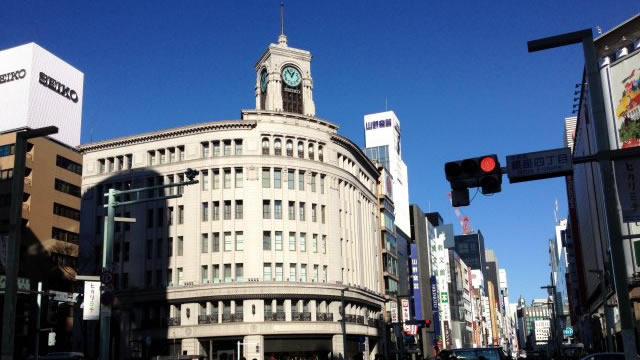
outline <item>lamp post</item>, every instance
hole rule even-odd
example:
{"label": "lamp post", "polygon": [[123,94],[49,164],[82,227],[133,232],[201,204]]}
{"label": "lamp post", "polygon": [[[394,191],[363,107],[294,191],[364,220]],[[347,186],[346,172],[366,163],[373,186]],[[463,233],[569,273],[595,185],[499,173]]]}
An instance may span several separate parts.
{"label": "lamp post", "polygon": [[[199,172],[190,168],[184,173],[188,180],[184,182],[125,190],[118,190],[111,188],[103,195],[108,197],[107,203],[103,206],[107,208],[107,217],[105,223],[102,262],[102,272],[112,272],[112,261],[113,253],[112,249],[114,234],[115,221],[120,220],[115,217],[115,208],[119,206],[136,204],[140,203],[182,197],[181,193],[174,195],[160,196],[140,199],[140,194],[145,191],[152,191],[195,184],[199,181],[194,179]],[[101,307],[100,316],[100,360],[111,359],[110,354],[110,344],[111,304],[109,301]],[[128,201],[118,201],[118,195],[136,193],[136,199]],[[103,291],[103,298],[108,298],[112,299],[108,291]],[[109,296],[104,295],[109,294]]]}
{"label": "lamp post", "polygon": [[[627,274],[622,237],[620,210],[618,202],[612,162],[610,158],[602,157],[598,161],[602,184],[609,244],[614,277],[615,288],[618,300],[618,305],[624,351],[626,360],[634,360],[636,353],[636,346],[634,318],[628,291]],[[574,44],[582,44],[586,76],[589,86],[589,100],[595,128],[595,136],[597,152],[610,151],[610,144],[601,79],[597,62],[592,30],[586,29],[578,31],[535,40],[528,42],[528,52],[534,52]]]}
{"label": "lamp post", "polygon": [[24,185],[25,161],[27,140],[38,137],[46,136],[58,133],[58,128],[53,126],[34,129],[28,129],[16,132],[16,139],[14,155],[14,164],[11,187],[12,194],[10,207],[9,228],[9,235],[7,243],[6,264],[5,270],[6,276],[6,286],[3,306],[1,360],[9,360],[14,358],[15,321],[17,292],[17,277],[19,270],[20,250],[23,224],[22,219],[22,208]]}
{"label": "lamp post", "polygon": [[607,351],[613,351],[613,344],[612,339],[611,330],[608,324],[607,313],[606,315],[607,309],[607,298],[605,282],[605,275],[606,275],[604,270],[594,269],[588,271],[597,275],[599,279],[603,310],[603,316],[606,333],[606,340]]}

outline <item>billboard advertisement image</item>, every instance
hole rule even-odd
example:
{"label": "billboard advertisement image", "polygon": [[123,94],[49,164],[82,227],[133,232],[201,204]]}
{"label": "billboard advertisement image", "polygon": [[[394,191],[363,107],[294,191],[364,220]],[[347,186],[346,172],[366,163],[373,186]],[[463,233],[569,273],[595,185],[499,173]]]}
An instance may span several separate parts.
{"label": "billboard advertisement image", "polygon": [[619,147],[624,148],[635,147],[640,145],[640,53],[636,53],[611,66],[611,80],[610,84],[617,132],[617,136]]}

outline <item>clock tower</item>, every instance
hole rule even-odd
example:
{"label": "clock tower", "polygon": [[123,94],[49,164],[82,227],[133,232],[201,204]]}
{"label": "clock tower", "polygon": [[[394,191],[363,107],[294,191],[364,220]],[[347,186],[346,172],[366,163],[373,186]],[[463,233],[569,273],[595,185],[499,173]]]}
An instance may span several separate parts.
{"label": "clock tower", "polygon": [[255,66],[256,72],[256,110],[279,111],[302,114],[308,116],[315,116],[315,107],[313,99],[313,84],[310,67],[311,55],[309,51],[288,47],[286,35],[281,24],[281,33],[276,44],[270,44]]}

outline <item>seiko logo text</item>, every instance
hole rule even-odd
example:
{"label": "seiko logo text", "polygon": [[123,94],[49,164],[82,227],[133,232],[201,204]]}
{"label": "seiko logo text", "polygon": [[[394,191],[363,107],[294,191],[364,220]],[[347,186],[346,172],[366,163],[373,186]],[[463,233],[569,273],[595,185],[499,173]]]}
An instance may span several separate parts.
{"label": "seiko logo text", "polygon": [[79,98],[75,90],[72,89],[50,77],[42,72],[39,72],[39,82],[43,85],[65,97],[77,104]]}
{"label": "seiko logo text", "polygon": [[15,71],[0,75],[0,84],[1,84],[12,81],[22,79],[26,76],[26,70],[24,69],[23,69]]}

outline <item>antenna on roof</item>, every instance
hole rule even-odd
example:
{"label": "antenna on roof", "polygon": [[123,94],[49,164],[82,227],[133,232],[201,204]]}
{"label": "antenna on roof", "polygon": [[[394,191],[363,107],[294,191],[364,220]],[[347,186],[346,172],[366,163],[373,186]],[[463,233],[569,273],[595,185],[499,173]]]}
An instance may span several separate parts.
{"label": "antenna on roof", "polygon": [[280,5],[281,24],[281,31],[280,35],[284,35],[284,2],[281,2]]}

